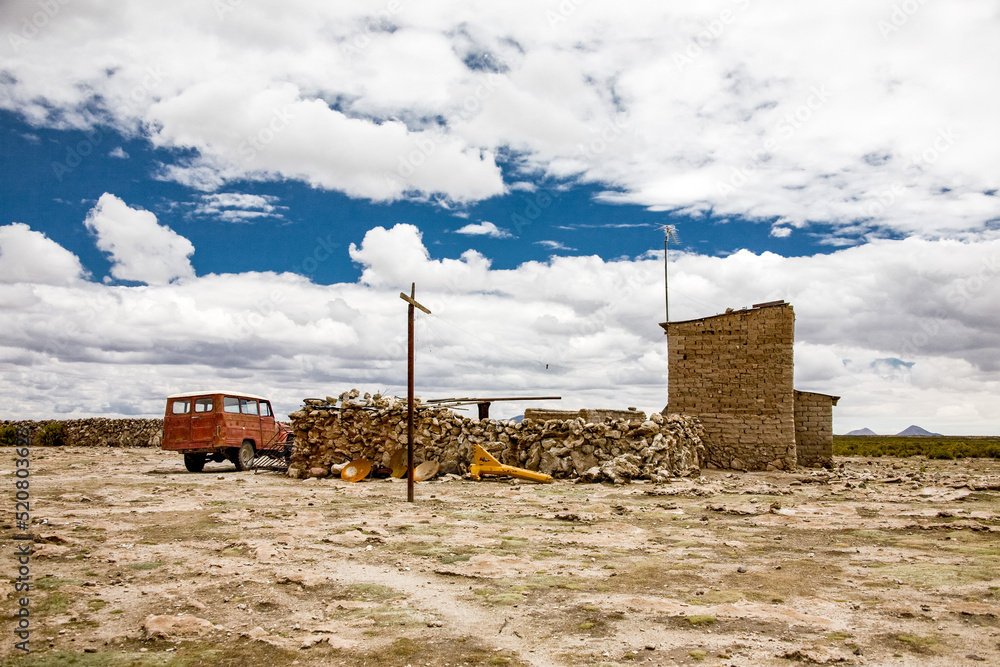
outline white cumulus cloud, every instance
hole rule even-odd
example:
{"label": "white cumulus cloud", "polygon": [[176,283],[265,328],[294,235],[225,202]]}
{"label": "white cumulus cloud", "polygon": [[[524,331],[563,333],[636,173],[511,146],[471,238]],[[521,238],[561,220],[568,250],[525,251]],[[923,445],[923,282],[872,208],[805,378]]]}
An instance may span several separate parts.
{"label": "white cumulus cloud", "polygon": [[[319,286],[296,274],[252,273],[213,275],[132,288],[85,281],[50,285],[0,283],[6,325],[0,332],[0,399],[24,416],[51,416],[54,405],[84,414],[124,410],[156,415],[166,394],[208,384],[239,385],[274,398],[281,412],[292,411],[307,396],[335,394],[351,386],[403,395],[406,383],[405,305],[398,296],[416,282],[418,300],[433,311],[417,318],[417,392],[426,398],[465,395],[560,395],[565,408],[638,406],[648,412],[666,405],[666,340],[658,324],[663,318],[663,254],[611,261],[592,256],[556,257],[507,269],[492,269],[488,258],[470,251],[457,260],[432,257],[415,226],[371,229],[349,252],[362,269],[362,281]],[[838,433],[866,426],[880,432],[897,432],[911,423],[942,433],[1000,434],[994,406],[1000,387],[1000,243],[912,240],[884,240],[823,255],[790,258],[742,251],[723,258],[672,251],[670,271],[671,320],[692,319],[779,298],[792,302],[796,313],[795,384],[800,389],[842,396],[834,417]],[[496,415],[513,416],[531,404],[494,405]]]}
{"label": "white cumulus cloud", "polygon": [[279,198],[275,196],[238,193],[214,193],[202,195],[198,204],[193,211],[195,215],[204,216],[229,222],[251,222],[260,218],[283,218],[282,210],[288,208],[277,205]]}
{"label": "white cumulus cloud", "polygon": [[104,193],[85,219],[86,227],[96,235],[98,248],[109,254],[112,262],[111,276],[117,279],[154,284],[165,284],[178,279],[192,278],[195,274],[189,259],[194,252],[194,247],[189,240],[157,222],[156,216],[151,212],[132,208],[119,198],[109,193]]}
{"label": "white cumulus cloud", "polygon": [[0,226],[0,283],[32,283],[54,285],[62,285],[74,283],[85,277],[86,272],[77,256],[50,239],[43,233],[32,230],[28,225],[21,223]]}
{"label": "white cumulus cloud", "polygon": [[[0,105],[41,127],[112,127],[161,147],[183,149],[189,157],[164,163],[161,176],[210,191],[241,179],[291,179],[377,201],[407,199],[474,203],[543,175],[570,182],[607,185],[606,199],[683,212],[745,217],[795,228],[819,223],[851,229],[855,239],[871,233],[933,237],[976,234],[1000,215],[1000,125],[996,124],[997,91],[984,83],[1000,79],[1000,20],[993,0],[916,4],[901,15],[898,2],[847,0],[835,4],[716,0],[694,3],[633,2],[626,11],[611,3],[546,3],[518,0],[494,6],[449,0],[419,11],[390,11],[381,3],[317,3],[262,0],[215,11],[219,3],[163,5],[71,3],[63,6],[32,39],[0,40],[5,75],[0,78]],[[2,24],[17,27],[39,10],[34,0],[11,0],[0,5]]]}
{"label": "white cumulus cloud", "polygon": [[501,239],[513,238],[513,234],[505,229],[497,227],[493,222],[486,221],[477,224],[471,223],[455,230],[455,233],[473,236],[484,236]]}

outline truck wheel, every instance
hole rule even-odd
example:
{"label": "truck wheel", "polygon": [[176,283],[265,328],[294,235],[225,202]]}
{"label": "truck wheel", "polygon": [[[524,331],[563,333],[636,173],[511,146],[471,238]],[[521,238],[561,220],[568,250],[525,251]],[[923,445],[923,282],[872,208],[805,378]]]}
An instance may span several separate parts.
{"label": "truck wheel", "polygon": [[202,453],[191,453],[189,454],[184,454],[184,461],[186,469],[190,472],[202,472],[206,461],[206,454]]}
{"label": "truck wheel", "polygon": [[253,444],[250,440],[245,440],[235,454],[231,459],[238,471],[246,470],[250,468],[253,460],[256,455]]}

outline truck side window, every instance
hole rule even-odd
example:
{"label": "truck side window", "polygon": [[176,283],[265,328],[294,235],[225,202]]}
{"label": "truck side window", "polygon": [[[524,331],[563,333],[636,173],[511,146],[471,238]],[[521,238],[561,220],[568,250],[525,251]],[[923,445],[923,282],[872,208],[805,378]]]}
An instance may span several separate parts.
{"label": "truck side window", "polygon": [[172,414],[185,414],[189,412],[190,405],[190,401],[186,399],[175,399],[172,404],[172,408],[171,410]]}
{"label": "truck side window", "polygon": [[269,402],[264,401],[260,403],[260,415],[263,417],[271,417],[272,415],[271,408]]}
{"label": "truck side window", "polygon": [[211,412],[213,409],[213,399],[209,398],[200,398],[195,400],[194,405],[194,409],[195,413],[200,413]]}
{"label": "truck side window", "polygon": [[240,402],[238,398],[226,396],[223,400],[224,402],[224,412],[229,413],[240,413]]}
{"label": "truck side window", "polygon": [[241,407],[241,411],[243,414],[256,415],[258,414],[258,404],[256,400],[248,399],[240,399]]}

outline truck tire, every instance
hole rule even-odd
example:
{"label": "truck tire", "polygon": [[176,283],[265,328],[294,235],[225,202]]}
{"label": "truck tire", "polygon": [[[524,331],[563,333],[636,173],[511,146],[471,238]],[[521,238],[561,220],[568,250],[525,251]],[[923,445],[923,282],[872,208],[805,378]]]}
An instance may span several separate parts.
{"label": "truck tire", "polygon": [[230,459],[234,464],[237,470],[241,471],[249,469],[256,454],[252,441],[245,440],[238,450],[233,450],[234,452]]}
{"label": "truck tire", "polygon": [[186,469],[190,472],[198,473],[203,471],[207,456],[205,453],[190,453],[188,454],[184,454],[184,461]]}

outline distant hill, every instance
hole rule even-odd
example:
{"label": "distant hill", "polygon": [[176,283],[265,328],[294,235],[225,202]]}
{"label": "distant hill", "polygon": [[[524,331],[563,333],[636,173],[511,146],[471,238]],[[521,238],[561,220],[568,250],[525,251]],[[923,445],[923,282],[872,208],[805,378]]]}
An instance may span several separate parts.
{"label": "distant hill", "polygon": [[878,435],[869,428],[865,427],[866,428],[857,429],[849,432],[845,435],[852,436],[873,436]]}
{"label": "distant hill", "polygon": [[916,425],[911,425],[896,435],[903,436],[939,436],[942,434],[930,432]]}

